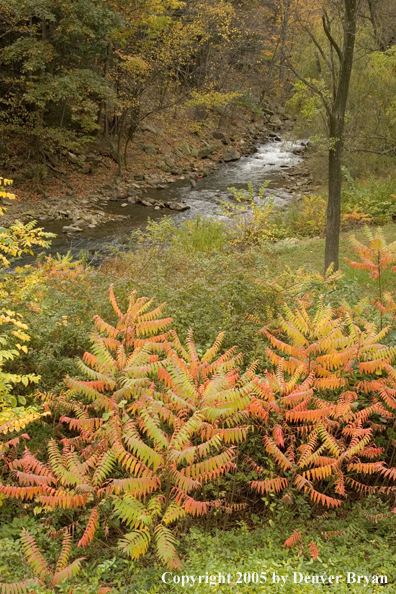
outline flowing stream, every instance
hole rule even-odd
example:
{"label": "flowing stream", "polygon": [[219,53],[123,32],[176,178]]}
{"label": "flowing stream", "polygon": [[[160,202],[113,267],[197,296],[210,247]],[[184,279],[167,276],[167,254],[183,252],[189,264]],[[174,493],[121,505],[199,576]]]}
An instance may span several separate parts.
{"label": "flowing stream", "polygon": [[[301,155],[305,146],[303,141],[297,143],[273,140],[259,146],[256,152],[231,163],[222,164],[207,176],[197,180],[196,187],[192,188],[188,179],[178,180],[161,190],[147,189],[145,196],[166,202],[171,201],[184,202],[190,206],[189,210],[179,212],[166,209],[157,210],[153,207],[149,207],[138,204],[130,204],[126,207],[120,207],[126,201],[121,199],[116,202],[109,202],[100,207],[108,213],[127,215],[124,219],[108,222],[93,229],[87,229],[75,235],[67,235],[61,231],[65,221],[38,222],[46,230],[57,234],[49,252],[64,254],[69,251],[76,257],[81,250],[92,252],[103,252],[106,246],[124,247],[131,232],[140,227],[144,227],[149,217],[154,220],[159,220],[165,215],[171,215],[177,224],[187,219],[192,219],[196,216],[222,218],[222,213],[217,200],[226,200],[231,197],[227,187],[246,188],[248,180],[252,182],[256,192],[265,181],[270,180],[265,192],[265,196],[274,196],[275,203],[279,206],[286,206],[292,199],[295,193],[288,179],[289,171],[303,162]],[[30,262],[30,257],[18,261],[18,265]]]}

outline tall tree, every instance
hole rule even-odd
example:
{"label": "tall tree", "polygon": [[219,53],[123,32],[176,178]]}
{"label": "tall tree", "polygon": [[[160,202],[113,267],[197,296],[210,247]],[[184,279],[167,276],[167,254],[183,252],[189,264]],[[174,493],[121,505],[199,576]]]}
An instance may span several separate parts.
{"label": "tall tree", "polygon": [[[342,164],[346,108],[349,93],[354,54],[358,19],[361,0],[324,0],[320,4],[322,35],[318,34],[318,6],[311,10],[309,4],[297,10],[299,20],[315,48],[316,59],[319,76],[314,79],[301,73],[293,64],[290,56],[286,56],[287,63],[297,77],[307,88],[318,96],[325,111],[328,129],[329,142],[328,155],[328,194],[325,253],[325,271],[331,265],[337,270],[339,263],[339,242],[341,210]],[[322,67],[327,69],[327,81],[323,74]]]}
{"label": "tall tree", "polygon": [[343,0],[344,7],[343,38],[343,46],[341,50],[331,34],[329,18],[323,16],[323,26],[330,43],[330,48],[334,48],[339,61],[339,68],[338,81],[336,81],[336,70],[333,60],[330,64],[334,81],[331,100],[327,107],[329,123],[329,137],[330,141],[329,152],[329,192],[327,208],[325,258],[325,271],[332,263],[337,270],[339,263],[339,242],[341,211],[342,163],[342,155],[345,115],[351,76],[355,43],[359,0]]}

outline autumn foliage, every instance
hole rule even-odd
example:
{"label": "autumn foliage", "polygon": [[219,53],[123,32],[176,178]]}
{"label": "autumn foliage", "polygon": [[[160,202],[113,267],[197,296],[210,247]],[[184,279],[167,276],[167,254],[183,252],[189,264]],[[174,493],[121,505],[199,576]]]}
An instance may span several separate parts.
{"label": "autumn foliage", "polygon": [[78,545],[83,548],[91,544],[100,523],[107,532],[113,518],[119,518],[126,531],[119,544],[120,548],[133,559],[147,552],[152,541],[161,561],[170,568],[180,567],[172,526],[187,516],[198,517],[223,504],[222,500],[204,499],[203,486],[234,468],[236,455],[235,444],[242,442],[247,434],[247,410],[254,381],[251,372],[241,376],[237,368],[241,357],[232,349],[219,357],[222,334],[202,357],[198,356],[191,332],[184,347],[175,332],[166,332],[170,318],[160,318],[163,307],[151,309],[152,301],[132,295],[126,313],[121,313],[111,288],[110,297],[118,322],[113,326],[96,316],[91,353],[85,353],[80,369],[90,379],[84,380],[67,379],[69,391],[59,398],[45,397],[55,414],[63,413],[59,419],[65,426],[65,436],[58,442],[51,438],[47,447],[47,461],[44,465],[27,449],[22,457],[10,465],[18,485],[2,485],[0,490],[5,496],[26,500],[33,499],[48,509],[81,509],[86,518]]}
{"label": "autumn foliage", "polygon": [[[315,305],[302,300],[292,308],[285,306],[276,323],[259,331],[266,339],[267,370],[258,376],[255,364],[242,373],[242,358],[233,347],[221,355],[222,333],[204,354],[199,354],[191,330],[184,343],[170,326],[172,319],[163,316],[164,306],[153,307],[153,301],[132,293],[125,312],[120,308],[111,286],[110,297],[115,320],[112,324],[95,315],[90,349],[79,362],[80,378],[66,378],[67,389],[59,395],[41,394],[41,399],[58,422],[59,437],[50,438],[43,452],[34,454],[26,447],[22,456],[6,458],[7,478],[0,487],[1,496],[41,505],[45,510],[75,513],[78,548],[87,548],[98,535],[119,533],[118,545],[122,553],[135,560],[151,550],[168,569],[182,567],[177,550],[179,527],[209,514],[229,513],[246,505],[242,498],[230,503],[212,487],[228,480],[240,465],[247,465],[256,477],[246,486],[260,496],[276,495],[283,505],[293,506],[302,495],[313,508],[337,509],[349,498],[363,494],[392,492],[396,471],[378,439],[393,421],[396,407],[396,372],[392,365],[396,352],[396,347],[383,345],[389,326],[378,331],[373,324],[355,320],[349,308],[332,309],[321,301]],[[297,531],[286,540],[285,547],[304,546],[315,560],[319,555],[317,544]],[[33,563],[39,553],[32,539],[23,533]],[[248,449],[252,436],[260,446]],[[65,560],[60,573],[68,567]]]}

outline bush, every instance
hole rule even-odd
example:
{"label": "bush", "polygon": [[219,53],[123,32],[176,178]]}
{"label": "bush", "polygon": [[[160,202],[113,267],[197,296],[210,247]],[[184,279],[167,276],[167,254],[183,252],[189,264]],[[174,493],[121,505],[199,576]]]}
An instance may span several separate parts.
{"label": "bush", "polygon": [[344,174],[346,182],[343,186],[342,197],[342,210],[345,212],[359,208],[367,215],[372,217],[372,222],[376,224],[383,224],[391,220],[393,215],[396,215],[396,182],[392,179],[385,179],[379,180],[372,177],[367,180],[353,180],[347,169],[344,168]]}

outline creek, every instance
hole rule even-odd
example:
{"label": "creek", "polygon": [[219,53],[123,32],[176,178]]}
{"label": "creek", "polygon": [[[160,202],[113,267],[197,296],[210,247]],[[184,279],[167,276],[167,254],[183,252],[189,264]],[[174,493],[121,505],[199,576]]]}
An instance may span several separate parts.
{"label": "creek", "polygon": [[[207,176],[197,180],[196,187],[192,188],[189,179],[179,179],[162,189],[147,188],[144,196],[165,202],[170,201],[185,202],[191,209],[180,212],[134,204],[122,207],[126,200],[110,201],[100,206],[105,212],[125,216],[125,218],[99,225],[93,229],[85,229],[78,234],[68,235],[61,231],[65,221],[38,221],[38,226],[57,235],[52,241],[52,245],[48,252],[53,254],[70,252],[75,258],[82,250],[92,253],[104,253],[107,245],[122,249],[127,245],[130,234],[139,227],[144,227],[148,218],[158,221],[165,215],[171,215],[177,225],[188,219],[193,219],[198,216],[222,218],[222,213],[217,200],[227,200],[231,197],[227,187],[246,188],[248,180],[252,182],[256,192],[265,181],[270,181],[265,191],[265,196],[273,196],[275,204],[280,207],[286,207],[296,195],[297,189],[293,169],[302,163],[302,155],[306,142],[281,141],[274,139],[258,146],[255,153],[241,157],[238,161],[222,164]],[[24,258],[18,261],[17,266],[31,262],[32,258]]]}

